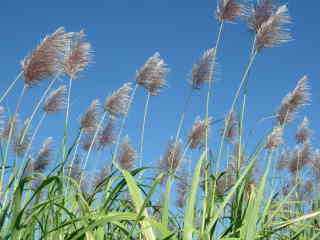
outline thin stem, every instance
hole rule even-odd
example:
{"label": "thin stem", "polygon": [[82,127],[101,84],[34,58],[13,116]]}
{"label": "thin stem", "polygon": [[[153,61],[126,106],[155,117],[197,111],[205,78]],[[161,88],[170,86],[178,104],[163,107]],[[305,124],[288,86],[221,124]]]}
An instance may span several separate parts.
{"label": "thin stem", "polygon": [[71,174],[71,170],[75,161],[75,159],[76,159],[79,147],[81,138],[83,133],[83,129],[80,129],[80,131],[76,141],[74,153],[72,158],[71,161],[69,168],[69,172],[68,176],[72,175]]}
{"label": "thin stem", "polygon": [[[87,152],[85,160],[84,160],[82,169],[85,169],[90,155],[94,145],[99,132],[104,121],[107,115],[107,112],[104,112],[102,117],[101,118],[100,122],[99,122],[94,134],[93,138],[90,145],[88,152]],[[81,178],[80,181],[81,183]]]}
{"label": "thin stem", "polygon": [[[231,106],[229,112],[228,118],[230,118],[232,112],[234,111],[235,105],[240,95],[242,89],[244,85],[247,81],[248,76],[254,61],[257,54],[257,52],[254,52],[250,57],[249,62],[242,77],[242,79],[236,92]],[[220,143],[219,151],[217,161],[219,162],[221,158],[223,146],[224,146],[224,140],[226,136],[226,130],[227,132],[226,125],[230,119],[227,119],[227,121],[225,121],[225,124],[222,137]]]}
{"label": "thin stem", "polygon": [[21,77],[23,73],[22,70],[12,82],[9,86],[1,96],[0,101],[1,104],[2,102],[7,96],[12,89],[15,85],[17,82]]}
{"label": "thin stem", "polygon": [[142,125],[140,139],[140,143],[139,160],[139,166],[141,169],[143,162],[143,152],[144,138],[145,128],[147,116],[149,103],[151,94],[148,92],[145,104],[143,120]]}
{"label": "thin stem", "polygon": [[115,159],[116,159],[118,153],[118,149],[120,144],[120,141],[123,130],[125,127],[128,117],[129,111],[130,109],[134,98],[137,90],[139,86],[140,85],[136,84],[131,94],[130,100],[127,112],[128,113],[124,116],[123,116],[121,124],[117,138],[114,151],[112,163],[115,163]]}
{"label": "thin stem", "polygon": [[184,121],[187,109],[188,109],[190,102],[193,90],[193,88],[190,88],[190,90],[188,94],[184,108],[181,114],[181,115],[179,123],[177,130],[176,136],[175,138],[175,142],[177,142],[180,136],[181,131]]}
{"label": "thin stem", "polygon": [[64,135],[62,143],[62,162],[64,162],[66,158],[67,139],[67,135],[69,124],[69,120],[70,106],[70,102],[72,86],[73,79],[71,78],[69,78],[69,85],[68,89],[67,102],[65,118],[64,129]]}
{"label": "thin stem", "polygon": [[55,83],[59,76],[59,74],[57,74],[52,80],[42,95],[34,109],[31,115],[28,120],[27,125],[21,138],[20,143],[22,143],[25,137],[33,119],[38,111],[41,105],[45,99],[45,98],[52,87],[54,83]]}
{"label": "thin stem", "polygon": [[15,111],[15,115],[19,112],[23,97],[24,97],[27,87],[27,85],[24,85],[24,86],[18,99]]}
{"label": "thin stem", "polygon": [[[211,77],[210,75],[208,90],[206,100],[206,111],[205,116],[206,126],[207,124],[205,131],[205,164],[209,163],[208,162],[208,157],[209,139],[209,108],[211,95],[213,82],[213,75],[216,58],[219,45],[221,40],[222,32],[224,24],[224,21],[221,21],[218,34],[216,43],[213,56],[213,60],[211,72]],[[206,207],[207,203],[206,205],[208,190],[207,184],[205,184],[205,194],[203,202],[203,215],[201,229],[201,233],[205,232],[204,231],[205,225]],[[208,183],[207,182],[207,172],[205,175],[205,183]]]}

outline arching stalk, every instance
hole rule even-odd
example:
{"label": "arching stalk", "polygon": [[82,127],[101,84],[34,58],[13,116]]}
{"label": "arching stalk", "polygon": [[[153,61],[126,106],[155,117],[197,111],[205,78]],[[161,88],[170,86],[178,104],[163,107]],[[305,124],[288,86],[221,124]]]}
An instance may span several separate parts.
{"label": "arching stalk", "polygon": [[147,116],[149,104],[151,94],[148,92],[145,104],[144,111],[142,126],[141,130],[140,141],[139,159],[139,167],[141,168],[143,164],[143,150],[144,140],[145,128]]}
{"label": "arching stalk", "polygon": [[15,85],[17,82],[21,77],[23,73],[22,70],[12,82],[2,95],[1,94],[0,100],[0,104],[1,104],[3,100],[4,100]]}

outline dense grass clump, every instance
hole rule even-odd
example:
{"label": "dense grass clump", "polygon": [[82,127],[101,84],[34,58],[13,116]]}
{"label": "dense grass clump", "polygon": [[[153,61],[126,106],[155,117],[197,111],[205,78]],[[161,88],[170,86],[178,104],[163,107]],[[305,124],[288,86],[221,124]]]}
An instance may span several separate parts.
{"label": "dense grass clump", "polygon": [[[320,239],[318,182],[320,177],[320,150],[314,149],[311,139],[312,133],[307,116],[298,127],[294,136],[296,144],[292,149],[286,142],[283,135],[288,125],[294,124],[295,116],[311,100],[308,76],[303,76],[279,104],[271,119],[272,125],[252,148],[246,148],[245,142],[255,140],[245,138],[244,123],[246,108],[247,87],[250,79],[249,74],[257,56],[271,48],[285,43],[291,39],[289,28],[291,21],[286,5],[278,6],[275,1],[261,0],[252,5],[236,0],[218,0],[216,14],[218,25],[218,34],[215,44],[205,52],[193,66],[190,75],[190,92],[183,106],[177,130],[166,146],[157,166],[146,167],[144,156],[144,131],[153,97],[160,97],[167,84],[168,65],[158,52],[153,55],[136,71],[135,81],[126,83],[108,95],[104,101],[96,99],[84,110],[79,120],[77,133],[70,133],[70,120],[72,84],[91,62],[93,52],[84,32],[68,32],[62,27],[46,37],[22,62],[21,72],[0,97],[1,106],[18,83],[23,79],[23,86],[16,104],[5,108],[0,106],[0,148],[1,152],[0,181],[0,239],[132,239],[235,240],[290,239],[313,240]],[[216,62],[225,24],[244,19],[248,24],[253,41],[243,75],[239,77],[239,86],[235,91],[231,106],[226,110],[224,119],[215,119],[210,100],[215,82]],[[146,97],[139,142],[135,144],[126,133],[126,124],[135,95],[141,88],[145,90]],[[39,130],[46,125],[45,119],[59,112],[64,112],[63,134],[60,142],[48,137],[37,152],[33,150]],[[193,94],[204,86],[208,84],[203,109],[183,139],[181,134]],[[27,108],[23,100],[29,89],[40,84],[48,84],[41,96],[29,110],[30,114],[26,119],[19,119],[21,108]],[[105,149],[111,150],[112,154],[94,174],[88,174],[87,167],[89,161],[93,161]],[[210,136],[217,124],[221,124],[219,144],[210,147]],[[57,86],[57,79],[67,79],[65,85]],[[188,152],[194,152],[193,159],[188,158]]]}

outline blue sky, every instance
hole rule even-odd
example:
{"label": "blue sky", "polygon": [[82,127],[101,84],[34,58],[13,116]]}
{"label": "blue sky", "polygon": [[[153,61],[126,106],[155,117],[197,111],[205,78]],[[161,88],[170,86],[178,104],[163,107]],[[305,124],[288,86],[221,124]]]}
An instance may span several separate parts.
{"label": "blue sky", "polygon": [[[217,23],[213,16],[217,1],[211,0],[190,1],[174,0],[151,1],[143,0],[93,1],[73,0],[65,1],[59,0],[51,1],[35,0],[29,1],[3,0],[0,11],[1,33],[1,52],[0,56],[1,76],[0,92],[4,89],[20,70],[20,60],[38,44],[45,34],[50,33],[60,26],[64,26],[69,31],[77,31],[84,28],[95,52],[93,62],[75,83],[72,94],[72,110],[73,128],[77,128],[77,120],[82,111],[88,106],[92,99],[98,98],[102,100],[112,91],[119,87],[125,82],[134,80],[135,71],[157,50],[165,60],[171,70],[168,79],[169,87],[159,96],[151,99],[145,138],[145,161],[149,163],[156,161],[164,150],[168,139],[175,134],[179,116],[185,101],[188,90],[188,75],[194,62],[200,57],[204,50],[214,46],[217,32]],[[320,6],[319,1],[298,1],[291,0],[288,5],[294,22],[291,27],[294,40],[278,48],[264,50],[257,58],[250,76],[246,123],[246,128],[250,129],[260,118],[274,113],[283,96],[294,87],[298,79],[306,74],[310,77],[312,89],[312,104],[299,114],[296,123],[306,115],[310,118],[312,127],[317,130],[320,125],[318,121],[320,98],[319,66],[320,42],[318,10]],[[249,48],[252,36],[243,22],[226,25],[223,34],[221,47],[219,51],[217,81],[214,87],[213,100],[210,106],[213,118],[220,118],[228,110],[248,57]],[[130,113],[127,133],[131,136],[134,142],[138,142],[139,129],[141,124],[145,93],[140,89]],[[203,116],[205,89],[193,97],[184,129],[184,136],[197,115]],[[48,135],[55,135],[63,128],[62,115],[47,119],[47,123],[38,136],[40,141]],[[31,89],[23,104],[22,118],[28,116],[33,101],[38,98],[47,82],[38,87]],[[12,107],[22,86],[22,81],[7,100],[6,104]],[[264,131],[256,131],[250,142],[255,142]],[[221,126],[213,126],[213,143]],[[265,130],[271,123],[267,123],[260,128]],[[317,138],[318,133],[313,137]]]}

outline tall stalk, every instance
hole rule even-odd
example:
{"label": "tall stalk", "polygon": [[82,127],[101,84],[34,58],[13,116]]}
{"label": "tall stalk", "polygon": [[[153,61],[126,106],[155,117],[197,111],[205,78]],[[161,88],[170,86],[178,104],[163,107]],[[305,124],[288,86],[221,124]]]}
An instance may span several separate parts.
{"label": "tall stalk", "polygon": [[151,95],[149,91],[146,98],[146,100],[144,110],[143,120],[141,129],[140,142],[139,159],[139,167],[141,168],[143,164],[143,150],[144,140],[145,128],[147,117],[148,110],[150,98]]}
{"label": "tall stalk", "polygon": [[23,73],[23,72],[22,70],[12,82],[2,95],[1,94],[0,100],[0,104],[1,104],[3,100],[4,100],[15,85],[20,78],[22,77]]}
{"label": "tall stalk", "polygon": [[125,127],[128,117],[129,111],[131,107],[133,101],[137,90],[139,86],[138,84],[135,84],[135,86],[131,94],[130,100],[127,111],[126,115],[122,118],[121,124],[116,141],[114,152],[112,159],[112,163],[115,164],[115,161],[117,157],[119,147],[122,134],[123,131]]}
{"label": "tall stalk", "polygon": [[[208,164],[208,153],[209,149],[208,145],[209,131],[208,133],[209,127],[209,108],[210,102],[213,83],[213,76],[217,53],[218,48],[221,41],[222,34],[224,23],[225,22],[221,20],[219,29],[216,43],[213,56],[213,62],[211,72],[210,70],[211,75],[209,79],[209,83],[208,88],[206,100],[205,119],[206,123],[205,136],[205,160],[204,164]],[[207,201],[208,185],[207,187],[208,173],[206,169],[205,174],[205,194],[203,202],[203,213],[202,218],[201,233],[204,232],[207,206]]]}

